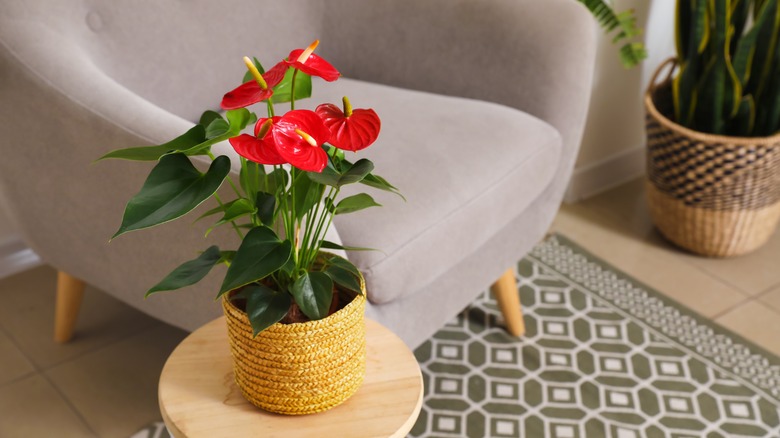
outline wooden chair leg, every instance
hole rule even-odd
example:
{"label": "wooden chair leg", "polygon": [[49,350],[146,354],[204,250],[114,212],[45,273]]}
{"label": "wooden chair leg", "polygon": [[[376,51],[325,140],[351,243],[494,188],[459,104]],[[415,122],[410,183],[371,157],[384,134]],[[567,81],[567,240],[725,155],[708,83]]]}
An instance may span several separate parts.
{"label": "wooden chair leg", "polygon": [[85,287],[85,283],[81,280],[61,271],[58,273],[56,302],[55,307],[55,319],[54,340],[60,343],[66,343],[72,338]]}
{"label": "wooden chair leg", "polygon": [[514,270],[510,268],[491,286],[491,290],[498,303],[505,321],[507,331],[512,335],[517,337],[522,336],[525,332],[525,327]]}

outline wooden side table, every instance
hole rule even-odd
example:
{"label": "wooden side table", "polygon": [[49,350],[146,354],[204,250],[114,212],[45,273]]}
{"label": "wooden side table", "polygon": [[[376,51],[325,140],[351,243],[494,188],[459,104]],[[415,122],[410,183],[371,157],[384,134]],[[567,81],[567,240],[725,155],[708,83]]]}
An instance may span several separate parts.
{"label": "wooden side table", "polygon": [[159,387],[159,404],[165,424],[174,437],[206,437],[210,438],[227,437],[341,437],[405,437],[414,425],[421,409],[423,394],[422,372],[413,354],[397,336],[375,321],[366,320],[367,336],[367,369],[364,383],[357,393],[343,404],[325,412],[301,416],[285,416],[266,412],[252,405],[244,399],[234,381],[225,321],[224,316],[207,324],[189,335],[173,352],[167,361],[161,375]]}

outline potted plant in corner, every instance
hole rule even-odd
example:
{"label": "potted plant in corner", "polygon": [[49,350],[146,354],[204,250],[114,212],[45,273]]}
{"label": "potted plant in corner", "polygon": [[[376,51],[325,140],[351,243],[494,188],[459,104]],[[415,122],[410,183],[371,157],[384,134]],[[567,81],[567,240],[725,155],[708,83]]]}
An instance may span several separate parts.
{"label": "potted plant in corner", "polygon": [[[237,248],[222,249],[212,245],[193,260],[185,262],[147,292],[147,296],[158,292],[176,290],[199,282],[218,264],[228,265],[220,290],[214,294],[221,299],[228,327],[236,381],[246,399],[264,410],[291,415],[319,412],[337,406],[356,392],[362,382],[365,370],[365,287],[360,271],[346,259],[322,250],[346,248],[323,239],[335,215],[349,213],[379,205],[366,193],[339,198],[342,186],[357,183],[396,193],[396,188],[374,173],[371,160],[348,161],[343,151],[358,151],[371,145],[379,134],[381,121],[372,109],[353,109],[345,96],[342,109],[330,103],[319,105],[315,111],[295,109],[295,101],[311,96],[312,75],[334,82],[341,75],[333,66],[314,53],[317,41],[307,48],[295,50],[266,72],[257,60],[244,59],[248,70],[241,85],[224,95],[221,105],[227,115],[206,110],[197,125],[182,135],[162,145],[115,150],[101,158],[157,161],[140,191],[128,203],[117,236],[177,219],[211,198],[217,206],[200,216],[216,218],[215,226],[230,226],[238,239]],[[230,157],[213,155],[211,146],[228,140],[240,157],[240,173],[237,183],[230,176]],[[234,194],[224,201],[216,192],[225,180]],[[192,164],[193,157],[211,163],[204,173]],[[246,108],[258,103],[265,113],[260,118]],[[281,114],[277,104],[289,102],[289,110]],[[241,133],[251,123],[255,125],[251,133]]]}
{"label": "potted plant in corner", "polygon": [[[780,216],[780,49],[778,38],[780,27],[780,11],[777,0],[678,0],[676,22],[677,56],[659,67],[646,93],[648,156],[648,197],[652,217],[662,234],[681,247],[707,256],[731,256],[749,252],[764,244],[774,231]],[[673,64],[667,79],[658,83],[658,77],[666,64]]]}

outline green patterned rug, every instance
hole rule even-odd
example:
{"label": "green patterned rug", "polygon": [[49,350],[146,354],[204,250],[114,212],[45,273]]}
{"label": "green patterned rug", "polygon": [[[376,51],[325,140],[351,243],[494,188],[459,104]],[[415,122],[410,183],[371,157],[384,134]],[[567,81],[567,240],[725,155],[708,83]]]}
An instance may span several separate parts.
{"label": "green patterned rug", "polygon": [[[422,366],[425,383],[425,402],[419,419],[412,431],[412,437],[641,438],[683,438],[780,437],[780,359],[622,274],[561,236],[551,236],[518,264],[518,283],[528,333],[520,340],[506,335],[496,303],[488,293],[481,294],[474,303],[414,352]],[[138,432],[133,438],[164,438],[169,436],[159,421]]]}
{"label": "green patterned rug", "polygon": [[780,437],[780,359],[644,286],[592,256],[561,236],[553,236],[537,246],[518,266],[518,282],[528,333],[521,339],[512,338],[503,331],[497,305],[488,293],[484,293],[469,307],[415,351],[423,370],[426,389],[423,410],[410,436],[419,437],[641,438],[668,437]]}

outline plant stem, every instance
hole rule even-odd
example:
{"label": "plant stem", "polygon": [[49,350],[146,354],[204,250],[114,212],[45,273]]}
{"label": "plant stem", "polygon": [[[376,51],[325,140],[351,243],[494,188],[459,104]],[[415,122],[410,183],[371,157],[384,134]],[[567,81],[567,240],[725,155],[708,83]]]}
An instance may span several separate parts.
{"label": "plant stem", "polygon": [[[324,234],[327,230],[332,220],[333,213],[326,207],[324,214],[319,217],[313,240],[314,246],[308,255],[307,266],[316,259],[316,255],[321,246],[321,242],[324,237]],[[331,204],[335,209],[335,199],[340,191],[340,188],[336,188],[334,194],[334,188],[331,188],[327,198],[331,198]],[[329,218],[328,225],[323,231],[323,226],[326,218]]]}
{"label": "plant stem", "polygon": [[[241,240],[243,241],[244,237],[243,233],[241,233],[241,232],[235,221],[231,220],[230,222]],[[224,211],[224,204],[217,193],[214,193],[214,197],[217,202],[219,205]]]}
{"label": "plant stem", "polygon": [[295,87],[298,70],[296,67],[295,69],[292,76],[291,85],[291,98],[290,102],[291,106],[291,110],[295,110]]}

